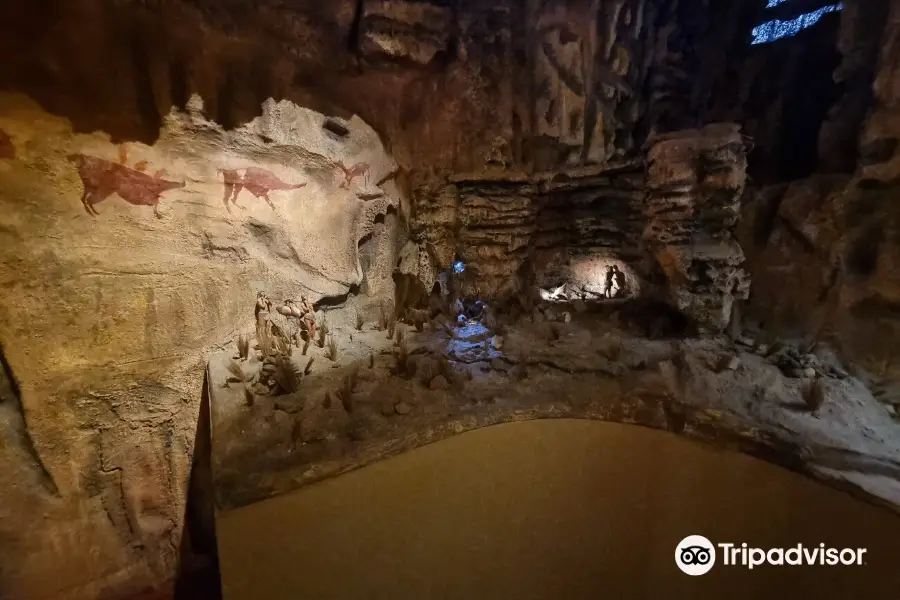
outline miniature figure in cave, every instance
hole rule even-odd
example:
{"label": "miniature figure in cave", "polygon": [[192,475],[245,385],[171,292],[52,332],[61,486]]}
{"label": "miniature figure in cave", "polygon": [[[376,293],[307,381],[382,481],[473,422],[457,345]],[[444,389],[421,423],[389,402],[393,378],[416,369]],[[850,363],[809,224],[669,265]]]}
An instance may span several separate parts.
{"label": "miniature figure in cave", "polygon": [[614,281],[615,274],[612,266],[608,265],[606,268],[604,285],[603,292],[603,296],[606,298],[611,298],[612,296]]}
{"label": "miniature figure in cave", "polygon": [[302,330],[307,333],[309,342],[313,340],[315,336],[317,327],[314,306],[306,297],[301,295],[301,299],[298,306],[293,306],[294,316],[299,317]]}
{"label": "miniature figure in cave", "polygon": [[258,320],[260,317],[260,313],[266,313],[261,316],[265,319],[272,308],[272,303],[264,291],[259,291],[257,295],[257,300],[255,310],[255,316]]}
{"label": "miniature figure in cave", "polygon": [[484,303],[480,300],[478,300],[471,304],[470,304],[466,310],[466,314],[467,318],[471,321],[475,321],[480,320],[484,313]]}
{"label": "miniature figure in cave", "polygon": [[619,298],[625,296],[626,278],[624,272],[619,269],[617,265],[613,265],[613,275],[615,287],[613,294],[613,297]]}

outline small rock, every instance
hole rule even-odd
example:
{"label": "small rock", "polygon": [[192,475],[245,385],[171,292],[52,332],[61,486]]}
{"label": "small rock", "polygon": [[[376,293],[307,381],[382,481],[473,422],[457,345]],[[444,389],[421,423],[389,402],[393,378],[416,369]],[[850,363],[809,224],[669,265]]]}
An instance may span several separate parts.
{"label": "small rock", "polygon": [[740,365],[741,361],[739,357],[735,355],[730,356],[723,356],[719,364],[719,371],[724,371],[726,370],[733,371],[737,370]]}
{"label": "small rock", "polygon": [[741,345],[752,348],[754,345],[754,341],[751,337],[744,335],[737,337],[736,342]]}
{"label": "small rock", "polygon": [[504,337],[497,335],[495,335],[492,339],[492,344],[495,349],[498,350],[502,349],[504,341]]}
{"label": "small rock", "polygon": [[411,411],[411,406],[404,402],[399,402],[394,408],[395,412],[400,415],[408,415]]}
{"label": "small rock", "polygon": [[457,316],[457,325],[461,327],[465,327],[467,323],[467,319],[466,319],[465,315],[461,314]]}
{"label": "small rock", "polygon": [[261,373],[264,375],[269,375],[275,372],[276,368],[273,364],[265,364],[261,369]]}
{"label": "small rock", "polygon": [[803,370],[797,367],[793,367],[782,370],[787,377],[794,378],[803,378],[804,374]]}
{"label": "small rock", "polygon": [[540,308],[534,307],[532,315],[532,319],[533,323],[538,324],[543,322],[544,316],[539,309]]}
{"label": "small rock", "polygon": [[382,404],[381,409],[381,413],[386,416],[389,416],[395,413],[395,406],[393,400],[385,400]]}
{"label": "small rock", "polygon": [[557,320],[557,316],[556,312],[552,307],[548,307],[544,312],[544,317],[549,321],[555,321]]}
{"label": "small rock", "polygon": [[806,367],[803,371],[803,376],[807,378],[812,378],[816,376],[816,371],[814,368],[810,367]]}
{"label": "small rock", "polygon": [[567,324],[571,322],[572,316],[571,318],[571,313],[567,312],[563,312],[563,321]]}
{"label": "small rock", "polygon": [[432,390],[445,390],[450,388],[449,382],[447,380],[443,375],[438,375],[433,378],[429,384],[429,388]]}
{"label": "small rock", "polygon": [[758,355],[765,356],[767,355],[769,350],[769,346],[766,344],[759,344],[756,348],[756,352]]}
{"label": "small rock", "polygon": [[257,383],[253,386],[252,390],[255,394],[260,395],[265,395],[269,393],[269,387],[268,387],[261,383]]}
{"label": "small rock", "polygon": [[573,309],[578,313],[583,313],[587,310],[587,306],[584,301],[579,299],[572,302]]}

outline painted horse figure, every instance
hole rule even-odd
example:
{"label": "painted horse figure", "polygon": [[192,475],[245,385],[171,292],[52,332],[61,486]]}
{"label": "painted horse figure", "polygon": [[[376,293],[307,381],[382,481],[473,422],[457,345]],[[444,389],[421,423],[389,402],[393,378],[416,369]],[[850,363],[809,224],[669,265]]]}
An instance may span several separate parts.
{"label": "painted horse figure", "polygon": [[307,185],[306,183],[294,184],[289,184],[283,181],[270,171],[256,167],[246,168],[242,177],[238,170],[217,169],[222,174],[225,187],[224,201],[226,208],[230,212],[230,204],[242,208],[237,202],[237,198],[241,190],[245,189],[258,198],[263,198],[274,211],[275,207],[269,196],[270,192],[277,191],[298,189]]}
{"label": "painted horse figure", "polygon": [[99,214],[94,206],[115,194],[130,204],[138,206],[153,206],[155,216],[162,218],[158,209],[161,194],[172,189],[183,188],[185,183],[166,180],[162,178],[164,171],[159,171],[152,176],[140,171],[115,162],[81,154],[71,154],[68,158],[77,168],[84,187],[84,191],[81,200],[88,214],[95,217]]}
{"label": "painted horse figure", "polygon": [[336,162],[337,166],[341,169],[344,175],[344,180],[340,187],[348,189],[353,179],[360,176],[364,177],[365,186],[369,186],[370,165],[367,163],[361,162],[347,168],[342,162]]}

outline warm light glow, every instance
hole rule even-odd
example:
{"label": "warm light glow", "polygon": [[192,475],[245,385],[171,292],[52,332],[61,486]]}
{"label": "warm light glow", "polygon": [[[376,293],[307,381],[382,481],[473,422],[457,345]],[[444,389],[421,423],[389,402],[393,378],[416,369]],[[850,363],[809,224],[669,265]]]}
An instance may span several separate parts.
{"label": "warm light glow", "polygon": [[[621,299],[635,296],[638,291],[639,281],[628,266],[621,261],[604,257],[590,257],[571,261],[564,282],[556,281],[549,285],[544,282],[539,291],[542,300],[549,302],[565,302],[577,299],[596,300],[615,298]],[[620,292],[619,287],[625,288]]]}

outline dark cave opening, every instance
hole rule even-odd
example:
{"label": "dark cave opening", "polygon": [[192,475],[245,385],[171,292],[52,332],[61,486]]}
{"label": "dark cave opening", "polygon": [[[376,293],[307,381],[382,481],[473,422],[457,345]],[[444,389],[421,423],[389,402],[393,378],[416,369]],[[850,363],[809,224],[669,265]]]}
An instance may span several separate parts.
{"label": "dark cave opening", "polygon": [[840,21],[840,12],[823,14],[816,26],[800,31],[795,35],[764,44],[752,45],[748,54],[748,64],[755,64],[758,69],[745,110],[747,115],[746,132],[754,139],[756,148],[749,156],[748,173],[753,180],[767,183],[793,180],[808,176],[817,170],[820,158],[819,143],[820,133],[831,109],[840,97],[842,91],[832,76],[842,59],[836,45]]}

